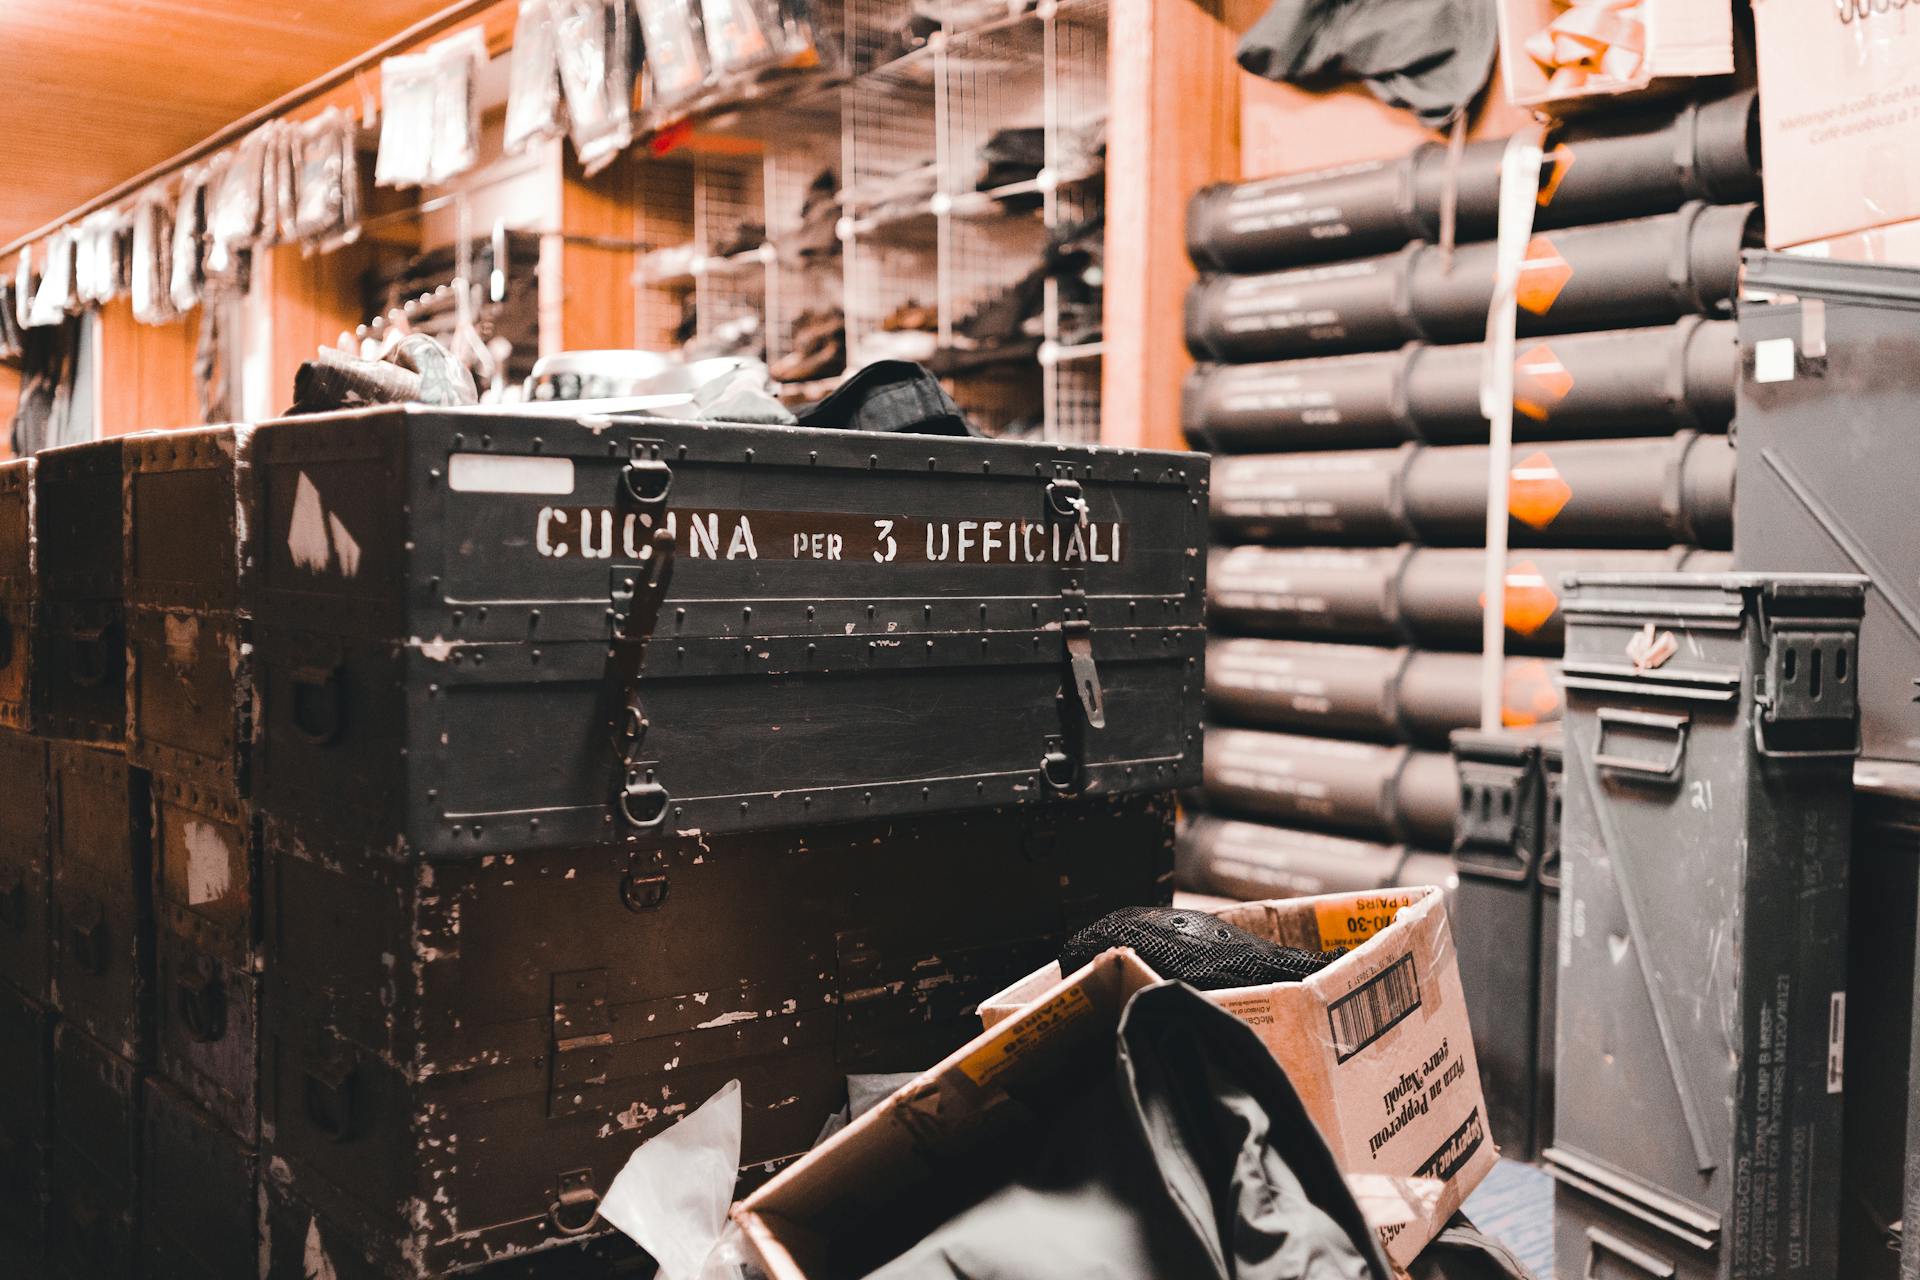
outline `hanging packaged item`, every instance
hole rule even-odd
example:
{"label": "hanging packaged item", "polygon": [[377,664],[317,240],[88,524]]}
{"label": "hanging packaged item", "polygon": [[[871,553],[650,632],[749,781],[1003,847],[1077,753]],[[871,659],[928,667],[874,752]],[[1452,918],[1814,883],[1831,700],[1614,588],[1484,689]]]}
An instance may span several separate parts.
{"label": "hanging packaged item", "polygon": [[300,126],[288,121],[276,121],[270,125],[267,163],[263,192],[263,239],[275,243],[291,243],[298,240],[297,174],[301,159],[304,135]]}
{"label": "hanging packaged item", "polygon": [[268,135],[264,128],[248,136],[236,149],[217,163],[208,184],[205,216],[208,245],[204,267],[208,276],[226,281],[240,273],[239,259],[243,251],[258,239],[262,231],[263,187],[267,167]]}
{"label": "hanging packaged item", "polygon": [[553,27],[560,83],[564,94],[571,136],[584,173],[589,176],[604,168],[632,142],[632,99],[636,73],[634,35],[629,0],[558,0],[553,9]]}
{"label": "hanging packaged item", "polygon": [[705,40],[714,74],[731,77],[813,65],[821,59],[805,0],[703,0],[702,13]]}
{"label": "hanging packaged item", "polygon": [[26,321],[28,327],[45,327],[59,324],[74,303],[73,276],[76,246],[75,234],[70,228],[61,228],[46,241],[45,261]]}
{"label": "hanging packaged item", "polygon": [[669,122],[675,113],[684,109],[708,87],[712,77],[701,11],[695,0],[637,0],[648,80],[647,117],[655,126]]}
{"label": "hanging packaged item", "polygon": [[534,141],[557,136],[565,129],[561,113],[561,91],[557,65],[556,20],[551,0],[520,0],[513,42],[503,146],[507,154],[518,154]]}
{"label": "hanging packaged item", "polygon": [[335,107],[299,127],[291,149],[292,205],[292,238],[308,245],[325,246],[346,243],[357,237],[360,212],[359,174],[356,124],[351,114]]}
{"label": "hanging packaged item", "polygon": [[389,58],[381,62],[382,126],[376,165],[376,184],[395,187],[439,184],[473,167],[478,159],[479,121],[474,81],[486,58],[485,40],[479,28],[469,28],[418,53]]}
{"label": "hanging packaged item", "polygon": [[140,198],[133,211],[129,284],[132,311],[137,322],[164,325],[178,316],[170,295],[173,219],[165,198],[150,190]]}
{"label": "hanging packaged item", "polygon": [[207,185],[207,171],[195,169],[187,171],[183,178],[172,226],[170,260],[168,264],[168,289],[172,305],[182,313],[198,305],[204,282],[203,264]]}
{"label": "hanging packaged item", "polygon": [[127,217],[118,211],[104,210],[87,216],[75,234],[74,296],[82,304],[100,305],[113,300],[122,292],[122,273],[119,260],[120,236],[129,223]]}

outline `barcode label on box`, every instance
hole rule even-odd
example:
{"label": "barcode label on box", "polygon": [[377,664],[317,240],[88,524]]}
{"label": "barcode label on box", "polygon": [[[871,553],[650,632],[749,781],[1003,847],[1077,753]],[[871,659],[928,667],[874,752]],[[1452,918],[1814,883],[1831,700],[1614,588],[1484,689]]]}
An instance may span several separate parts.
{"label": "barcode label on box", "polygon": [[1846,992],[1837,991],[1830,994],[1829,1035],[1827,1062],[1826,1090],[1830,1095],[1843,1092]]}
{"label": "barcode label on box", "polygon": [[1329,1005],[1329,1019],[1338,1062],[1344,1063],[1378,1040],[1421,1005],[1419,983],[1410,952],[1359,987]]}

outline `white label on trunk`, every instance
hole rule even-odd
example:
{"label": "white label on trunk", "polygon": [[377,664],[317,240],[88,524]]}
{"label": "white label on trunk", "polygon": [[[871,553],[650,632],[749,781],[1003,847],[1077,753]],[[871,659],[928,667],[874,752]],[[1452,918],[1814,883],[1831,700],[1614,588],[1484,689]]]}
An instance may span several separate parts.
{"label": "white label on trunk", "polygon": [[574,462],[569,458],[458,453],[451,456],[448,472],[449,487],[455,491],[465,492],[567,495],[575,492]]}
{"label": "white label on trunk", "polygon": [[1827,1073],[1826,1090],[1830,1095],[1843,1092],[1846,992],[1837,990],[1830,995],[1830,1018],[1827,1060]]}
{"label": "white label on trunk", "polygon": [[224,898],[230,891],[230,852],[217,826],[196,821],[187,821],[182,829],[186,850],[189,905],[197,906]]}
{"label": "white label on trunk", "polygon": [[288,536],[289,553],[295,565],[314,573],[326,573],[330,557],[325,514],[318,490],[303,471],[298,477]]}
{"label": "white label on trunk", "polygon": [[1758,340],[1754,345],[1755,381],[1761,383],[1789,381],[1793,379],[1795,370],[1795,343],[1791,337]]}

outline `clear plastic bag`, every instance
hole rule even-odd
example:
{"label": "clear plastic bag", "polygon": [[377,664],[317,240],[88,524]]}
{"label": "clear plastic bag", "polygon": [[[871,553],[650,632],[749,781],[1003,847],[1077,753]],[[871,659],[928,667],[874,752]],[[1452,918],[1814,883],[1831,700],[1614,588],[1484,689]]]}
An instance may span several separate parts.
{"label": "clear plastic bag", "polygon": [[239,252],[254,243],[261,234],[269,138],[267,128],[249,134],[234,150],[215,162],[208,180],[205,215],[208,246],[204,266],[210,278],[229,279],[237,274]]}
{"label": "clear plastic bag", "polygon": [[141,196],[133,211],[129,289],[135,321],[152,325],[168,323],[177,318],[178,311],[173,305],[170,292],[173,227],[171,211],[165,199],[155,191],[150,190]]}
{"label": "clear plastic bag", "polygon": [[821,59],[805,0],[702,0],[702,18],[710,65],[717,77],[751,76],[768,71],[815,66]]}
{"label": "clear plastic bag", "polygon": [[63,228],[51,235],[45,243],[45,259],[38,284],[34,292],[27,322],[28,327],[45,327],[60,324],[74,304],[74,270],[76,254],[76,234],[71,228]]}
{"label": "clear plastic bag", "polygon": [[302,127],[290,121],[277,122],[269,164],[269,184],[274,215],[271,233],[274,243],[296,243],[299,239],[297,181],[306,135]]}
{"label": "clear plastic bag", "polygon": [[473,167],[478,161],[479,125],[475,79],[486,58],[485,40],[479,28],[469,28],[418,53],[388,58],[381,63],[382,127],[376,166],[376,184],[396,187],[440,184]]}
{"label": "clear plastic bag", "polygon": [[551,0],[520,0],[511,55],[510,74],[503,147],[508,154],[518,154],[535,141],[559,135],[563,130],[554,15]]}
{"label": "clear plastic bag", "polygon": [[23,329],[31,325],[31,307],[39,279],[33,267],[32,246],[28,245],[22,249],[17,263],[13,295],[14,320],[17,327]]}
{"label": "clear plastic bag", "polygon": [[570,135],[584,172],[588,177],[602,169],[632,143],[632,104],[636,70],[631,0],[553,0],[552,11],[559,76],[570,122]]}
{"label": "clear plastic bag", "polygon": [[290,152],[292,223],[290,238],[311,245],[337,244],[351,237],[357,227],[359,211],[359,176],[355,121],[350,114],[337,107],[298,127]]}
{"label": "clear plastic bag", "polygon": [[185,313],[199,304],[204,287],[204,244],[207,171],[192,168],[184,174],[174,213],[168,284],[169,295],[175,310]]}
{"label": "clear plastic bag", "polygon": [[118,296],[120,280],[116,258],[116,238],[123,216],[112,210],[103,210],[91,214],[81,222],[75,233],[74,298],[82,305],[100,305],[111,301]]}
{"label": "clear plastic bag", "polygon": [[654,125],[669,122],[711,86],[713,80],[698,0],[637,0],[648,88],[646,115]]}

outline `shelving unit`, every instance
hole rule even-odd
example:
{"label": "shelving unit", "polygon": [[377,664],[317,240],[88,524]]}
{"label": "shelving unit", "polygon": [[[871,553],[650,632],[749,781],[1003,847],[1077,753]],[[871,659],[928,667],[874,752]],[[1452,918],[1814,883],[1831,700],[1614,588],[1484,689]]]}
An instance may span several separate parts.
{"label": "shelving unit", "polygon": [[[913,355],[941,369],[958,401],[984,429],[1075,441],[1098,439],[1102,351],[1097,324],[1064,304],[1061,283],[1043,269],[1050,248],[1082,226],[1095,225],[1105,204],[1100,140],[1107,109],[1107,0],[993,0],[941,6],[942,26],[911,0],[846,0],[835,57],[845,76],[796,101],[792,97],[703,126],[687,150],[638,160],[639,236],[657,249],[641,257],[635,327],[644,340],[673,346],[676,333],[705,351],[746,323],[758,328],[747,348],[776,364],[803,344],[802,323],[838,308],[844,319],[849,368],[886,356]],[[1009,129],[1033,129],[1041,143],[1034,172],[982,189],[982,148]],[[796,400],[831,386],[837,370],[787,389]],[[764,244],[747,244],[734,233],[745,223],[764,227]],[[838,208],[822,211],[821,190],[831,183]],[[1020,305],[1009,306],[1008,292],[1023,287]],[[926,330],[924,341],[899,332]]]}

